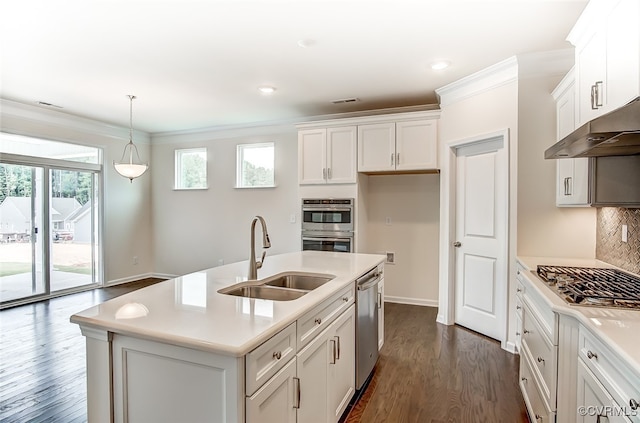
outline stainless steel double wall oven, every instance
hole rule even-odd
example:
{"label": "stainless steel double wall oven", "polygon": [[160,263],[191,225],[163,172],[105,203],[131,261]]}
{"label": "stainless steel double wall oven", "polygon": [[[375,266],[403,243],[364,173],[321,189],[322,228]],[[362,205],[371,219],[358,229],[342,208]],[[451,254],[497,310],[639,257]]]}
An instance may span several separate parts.
{"label": "stainless steel double wall oven", "polygon": [[342,252],[354,252],[354,199],[344,199],[327,198],[323,199],[302,199],[302,250],[312,250]]}

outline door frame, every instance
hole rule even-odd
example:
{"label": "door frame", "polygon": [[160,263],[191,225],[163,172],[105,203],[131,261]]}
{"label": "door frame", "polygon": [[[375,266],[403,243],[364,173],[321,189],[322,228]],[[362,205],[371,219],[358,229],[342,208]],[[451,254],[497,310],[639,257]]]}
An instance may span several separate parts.
{"label": "door frame", "polygon": [[508,329],[509,315],[508,311],[510,271],[513,254],[512,250],[515,231],[515,217],[511,212],[514,208],[515,195],[512,191],[515,181],[512,162],[512,152],[509,128],[502,130],[446,142],[444,150],[441,157],[442,169],[440,184],[440,238],[439,279],[439,306],[436,322],[448,325],[455,325],[455,276],[456,256],[453,245],[456,235],[456,185],[457,159],[456,150],[461,147],[482,143],[495,139],[501,138],[507,159],[507,165],[502,176],[507,178],[504,195],[506,196],[505,207],[505,231],[506,237],[503,247],[505,262],[500,270],[504,276],[506,292],[502,293],[498,305],[503,321],[500,329],[501,337],[501,347],[510,351],[508,340]]}

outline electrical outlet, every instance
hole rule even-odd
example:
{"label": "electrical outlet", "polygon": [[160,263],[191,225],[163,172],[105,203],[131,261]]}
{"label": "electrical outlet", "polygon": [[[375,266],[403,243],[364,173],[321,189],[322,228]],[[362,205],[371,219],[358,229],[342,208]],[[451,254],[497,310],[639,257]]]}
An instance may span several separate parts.
{"label": "electrical outlet", "polygon": [[621,232],[622,234],[622,242],[628,243],[628,227],[625,223],[624,225],[623,223]]}
{"label": "electrical outlet", "polygon": [[395,253],[393,252],[388,252],[388,251],[384,254],[386,254],[386,259],[385,263],[390,264],[395,264]]}
{"label": "electrical outlet", "polygon": [[219,259],[218,262],[218,266],[220,266],[224,265],[224,259]]}
{"label": "electrical outlet", "polygon": [[138,256],[133,256],[132,260],[132,264],[134,265],[138,265],[139,263]]}
{"label": "electrical outlet", "polygon": [[296,223],[296,216],[295,214],[291,214],[289,220],[289,222],[293,224]]}
{"label": "electrical outlet", "polygon": [[391,224],[391,218],[389,217],[385,217],[385,225],[390,226]]}

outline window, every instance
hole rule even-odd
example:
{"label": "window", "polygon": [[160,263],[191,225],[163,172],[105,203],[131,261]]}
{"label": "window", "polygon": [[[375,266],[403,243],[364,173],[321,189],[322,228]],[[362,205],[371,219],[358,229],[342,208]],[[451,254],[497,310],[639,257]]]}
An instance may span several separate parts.
{"label": "window", "polygon": [[175,150],[175,189],[181,190],[196,189],[207,189],[207,148],[193,148],[191,149],[181,149]]}
{"label": "window", "polygon": [[274,174],[274,143],[249,144],[241,144],[237,146],[237,173],[236,188],[242,188],[269,187],[275,187]]}

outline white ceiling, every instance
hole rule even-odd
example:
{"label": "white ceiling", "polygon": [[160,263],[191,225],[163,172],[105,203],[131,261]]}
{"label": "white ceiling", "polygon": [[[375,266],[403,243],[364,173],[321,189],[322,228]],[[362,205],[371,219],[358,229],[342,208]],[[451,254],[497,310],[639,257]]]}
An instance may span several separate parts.
{"label": "white ceiling", "polygon": [[[433,90],[514,55],[572,47],[565,38],[586,4],[586,0],[208,0],[2,0],[0,25],[2,72],[1,98],[32,104],[44,102],[62,107],[61,111],[127,127],[129,123],[129,93],[138,97],[133,104],[134,128],[151,133],[223,126],[301,120],[305,117],[374,109],[438,103]],[[429,65],[440,58],[452,62],[445,71],[433,71]],[[256,88],[262,85],[273,85],[278,89],[271,97],[260,94]],[[330,101],[355,97],[361,101],[337,106]],[[305,48],[298,45],[299,40],[313,40],[312,45]]]}

